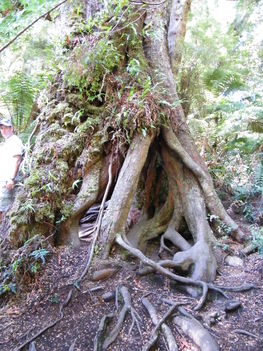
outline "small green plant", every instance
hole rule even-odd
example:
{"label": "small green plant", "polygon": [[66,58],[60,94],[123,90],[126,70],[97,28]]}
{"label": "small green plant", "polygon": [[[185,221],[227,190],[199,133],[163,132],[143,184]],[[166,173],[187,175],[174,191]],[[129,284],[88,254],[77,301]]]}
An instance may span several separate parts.
{"label": "small green plant", "polygon": [[212,223],[214,221],[216,222],[217,226],[217,230],[218,230],[220,234],[225,235],[225,237],[227,237],[229,236],[231,232],[231,228],[227,225],[221,221],[219,217],[215,215],[208,214],[207,217],[208,221]]}
{"label": "small green plant", "polygon": [[33,259],[37,261],[40,260],[43,265],[45,264],[45,257],[49,254],[49,250],[43,249],[42,248],[40,249],[35,250],[29,254],[29,257],[33,257]]}
{"label": "small green plant", "polygon": [[132,59],[129,63],[129,64],[127,68],[128,73],[133,77],[137,77],[141,72],[141,68],[140,61],[136,59]]}
{"label": "small green plant", "polygon": [[38,235],[36,235],[29,239],[18,249],[14,252],[10,253],[5,252],[1,253],[2,258],[0,262],[0,296],[6,294],[11,293],[15,294],[20,286],[18,285],[18,281],[20,285],[26,277],[30,277],[38,273],[41,268],[45,265],[47,256],[50,254],[50,250],[47,245],[46,241]]}
{"label": "small green plant", "polygon": [[252,223],[254,222],[253,208],[251,204],[247,202],[246,202],[244,207],[243,212],[245,218],[247,222]]}
{"label": "small green plant", "polygon": [[263,227],[259,227],[259,226],[254,225],[250,227],[251,232],[252,236],[252,243],[257,249],[259,255],[263,256]]}

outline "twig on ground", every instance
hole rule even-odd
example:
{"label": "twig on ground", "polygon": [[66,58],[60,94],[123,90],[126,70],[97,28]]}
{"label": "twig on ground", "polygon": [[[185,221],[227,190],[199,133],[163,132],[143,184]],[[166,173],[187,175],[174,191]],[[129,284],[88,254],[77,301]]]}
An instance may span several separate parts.
{"label": "twig on ground", "polygon": [[34,340],[31,344],[30,342],[29,349],[29,351],[36,351],[35,344]]}
{"label": "twig on ground", "polygon": [[255,338],[256,338],[258,337],[254,334],[242,329],[236,329],[232,331],[234,332],[233,333],[241,334]]}
{"label": "twig on ground", "polygon": [[74,351],[75,346],[76,342],[77,339],[76,338],[70,347],[68,351]]}
{"label": "twig on ground", "polygon": [[102,290],[106,287],[102,285],[101,286],[97,286],[90,289],[89,290],[90,292],[94,292],[100,290]]}

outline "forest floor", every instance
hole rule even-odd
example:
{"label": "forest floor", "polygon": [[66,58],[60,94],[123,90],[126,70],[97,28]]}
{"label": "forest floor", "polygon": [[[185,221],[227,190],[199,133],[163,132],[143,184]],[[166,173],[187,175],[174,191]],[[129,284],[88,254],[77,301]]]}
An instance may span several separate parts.
{"label": "forest floor", "polygon": [[[230,299],[240,302],[240,307],[230,312],[225,312],[226,299],[221,296],[210,293],[204,307],[199,312],[194,312],[193,308],[197,305],[197,300],[186,295],[173,283],[159,274],[151,274],[140,278],[136,272],[140,263],[130,257],[123,251],[115,252],[115,258],[119,263],[119,269],[108,279],[96,281],[91,280],[95,270],[100,271],[100,262],[87,273],[78,290],[73,284],[80,276],[83,270],[87,256],[88,244],[83,244],[80,248],[64,247],[54,248],[47,261],[45,268],[35,277],[34,281],[27,285],[19,295],[8,300],[0,300],[0,351],[24,350],[49,351],[93,351],[93,342],[101,319],[104,315],[114,312],[116,307],[114,298],[106,303],[103,294],[115,291],[117,287],[123,286],[127,287],[131,295],[132,305],[141,318],[140,324],[141,336],[135,324],[129,335],[131,323],[131,317],[128,313],[123,326],[115,342],[107,350],[132,351],[142,350],[142,346],[146,344],[150,337],[154,327],[148,314],[141,302],[142,297],[147,296],[156,309],[160,319],[170,307],[166,300],[181,303],[185,303],[184,308],[205,326],[210,331],[222,351],[263,351],[263,292],[262,288],[263,270],[263,258],[256,253],[242,258],[242,266],[230,266],[227,262],[227,254],[223,254],[219,257],[218,272],[215,284],[222,286],[239,286],[249,282],[260,288],[238,293],[228,292]],[[180,351],[194,351],[199,350],[170,320],[169,324],[174,334]],[[24,343],[52,323],[59,319],[59,307],[66,299],[72,289],[72,295],[70,301],[63,309],[63,318],[36,338],[33,345],[20,348]],[[231,256],[237,256],[242,246],[230,240]],[[166,350],[164,339],[160,334],[156,350]],[[110,328],[117,322],[115,318]]]}

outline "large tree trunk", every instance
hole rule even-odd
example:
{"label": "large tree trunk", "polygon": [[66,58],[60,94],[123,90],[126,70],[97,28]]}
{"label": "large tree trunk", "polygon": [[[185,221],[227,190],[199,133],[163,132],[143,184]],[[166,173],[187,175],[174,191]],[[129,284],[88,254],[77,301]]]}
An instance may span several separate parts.
{"label": "large tree trunk", "polygon": [[[110,191],[110,202],[103,219],[100,241],[104,258],[108,256],[117,234],[125,235],[130,244],[144,251],[147,247],[148,241],[163,234],[161,247],[166,248],[164,240],[169,240],[179,251],[173,257],[174,265],[186,270],[195,281],[213,281],[216,273],[216,262],[213,252],[215,238],[207,220],[207,210],[228,225],[233,236],[241,241],[242,235],[235,223],[227,214],[217,196],[205,162],[200,156],[191,135],[177,95],[175,77],[180,59],[178,45],[184,37],[190,4],[189,0],[160,1],[149,1],[145,3],[131,2],[116,15],[110,9],[102,24],[111,26],[107,39],[110,45],[104,41],[105,48],[101,49],[98,32],[99,28],[94,25],[94,33],[88,34],[86,39],[76,37],[70,64],[79,66],[79,74],[85,77],[79,81],[86,87],[70,86],[63,75],[58,77],[49,94],[49,103],[42,111],[40,122],[40,132],[32,155],[33,165],[28,178],[10,213],[10,234],[13,241],[24,240],[35,233],[46,235],[54,234],[58,241],[78,243],[79,220],[94,204],[100,202],[108,182],[108,163],[113,162],[112,174],[114,181]],[[87,1],[85,7],[85,17],[95,16],[101,9],[96,1]],[[142,215],[136,225],[129,231],[128,218],[135,206]],[[191,238],[184,237],[181,223],[186,223]],[[90,57],[90,66],[86,70],[83,57]],[[81,109],[82,115],[76,124],[74,117]],[[100,50],[105,50],[99,60],[105,60],[100,67],[98,57]],[[141,193],[142,205],[135,199]],[[72,116],[70,123],[64,116]],[[83,94],[82,99],[78,98],[80,90]],[[58,90],[63,90],[63,94],[58,95]],[[90,94],[97,97],[89,100]]]}

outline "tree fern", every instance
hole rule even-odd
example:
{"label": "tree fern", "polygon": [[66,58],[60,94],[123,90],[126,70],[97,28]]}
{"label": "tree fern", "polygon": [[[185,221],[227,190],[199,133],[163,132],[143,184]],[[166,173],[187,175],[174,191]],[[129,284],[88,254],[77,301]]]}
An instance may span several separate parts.
{"label": "tree fern", "polygon": [[30,76],[23,72],[18,72],[11,77],[7,83],[7,89],[0,97],[0,104],[7,109],[12,117],[13,123],[19,131],[23,131],[27,126],[35,97],[36,92],[33,81]]}

